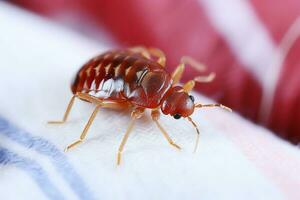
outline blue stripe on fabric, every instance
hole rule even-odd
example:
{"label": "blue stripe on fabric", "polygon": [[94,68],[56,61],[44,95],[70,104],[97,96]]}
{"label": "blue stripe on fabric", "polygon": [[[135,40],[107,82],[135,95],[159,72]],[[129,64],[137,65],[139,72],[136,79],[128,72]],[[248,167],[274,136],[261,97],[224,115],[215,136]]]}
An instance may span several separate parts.
{"label": "blue stripe on fabric", "polygon": [[57,189],[49,179],[47,175],[40,165],[34,161],[20,156],[12,152],[7,149],[0,147],[0,164],[3,165],[13,165],[27,172],[37,184],[38,186],[41,190],[49,199],[58,200],[63,200],[64,198],[60,191]]}
{"label": "blue stripe on fabric", "polygon": [[45,139],[41,138],[42,137],[33,136],[27,132],[16,127],[7,121],[7,120],[0,116],[0,133],[6,136],[12,140],[24,146],[24,147],[32,149],[50,158],[52,162],[59,174],[64,178],[71,188],[78,196],[80,199],[89,200],[95,199],[94,196],[86,185],[82,178],[79,175],[68,161],[67,157],[57,148],[51,143]]}

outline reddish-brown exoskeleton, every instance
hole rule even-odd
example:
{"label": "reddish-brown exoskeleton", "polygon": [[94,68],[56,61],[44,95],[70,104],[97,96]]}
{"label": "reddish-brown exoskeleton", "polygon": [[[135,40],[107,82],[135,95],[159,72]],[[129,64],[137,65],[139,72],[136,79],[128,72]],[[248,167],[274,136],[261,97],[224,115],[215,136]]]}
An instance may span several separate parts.
{"label": "reddish-brown exoskeleton", "polygon": [[125,108],[132,107],[131,120],[118,150],[117,164],[120,164],[121,156],[124,146],[136,120],[141,117],[146,108],[151,109],[151,117],[170,144],[179,149],[180,148],[170,137],[160,124],[159,121],[160,110],[163,114],[173,116],[176,120],[182,117],[189,120],[197,130],[197,138],[195,148],[196,152],[199,138],[199,131],[191,116],[196,108],[211,107],[221,107],[230,110],[230,109],[220,104],[206,104],[194,103],[194,97],[188,94],[193,88],[196,82],[211,82],[215,76],[213,72],[207,76],[199,76],[181,86],[176,86],[184,71],[185,63],[201,71],[205,70],[205,67],[189,57],[183,57],[180,64],[171,75],[164,69],[166,59],[163,52],[159,49],[151,48],[147,49],[143,47],[134,47],[124,50],[108,51],[90,60],[79,70],[71,87],[72,92],[74,94],[69,103],[62,121],[53,121],[48,123],[65,123],[75,99],[76,98],[87,101],[96,105],[94,110],[79,139],[65,148],[68,150],[82,142],[86,136],[88,130],[100,107],[119,108]]}

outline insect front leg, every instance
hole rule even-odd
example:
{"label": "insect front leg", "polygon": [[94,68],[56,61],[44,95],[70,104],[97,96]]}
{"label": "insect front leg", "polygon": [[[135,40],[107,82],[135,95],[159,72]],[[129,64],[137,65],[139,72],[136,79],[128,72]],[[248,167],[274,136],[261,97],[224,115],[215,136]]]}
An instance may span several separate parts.
{"label": "insect front leg", "polygon": [[171,145],[176,148],[180,150],[181,149],[180,146],[173,142],[173,141],[166,131],[165,130],[161,125],[158,120],[160,115],[160,114],[159,110],[155,109],[151,111],[151,115],[152,119],[156,124],[157,126],[160,130],[165,138],[166,138],[170,145]]}

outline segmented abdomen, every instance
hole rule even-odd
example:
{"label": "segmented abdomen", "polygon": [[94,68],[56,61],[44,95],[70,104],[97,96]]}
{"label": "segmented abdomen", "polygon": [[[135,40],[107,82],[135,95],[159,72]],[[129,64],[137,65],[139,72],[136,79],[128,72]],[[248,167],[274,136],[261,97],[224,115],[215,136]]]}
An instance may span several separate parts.
{"label": "segmented abdomen", "polygon": [[87,93],[91,95],[100,99],[106,99],[118,101],[123,101],[128,99],[132,91],[139,86],[140,82],[145,74],[151,71],[162,71],[162,73],[166,73],[162,67],[162,66],[155,62],[146,58],[140,54],[134,53],[126,50],[124,51],[117,51],[107,52],[96,57],[87,62],[79,71],[76,76],[71,88],[74,94],[78,92]]}

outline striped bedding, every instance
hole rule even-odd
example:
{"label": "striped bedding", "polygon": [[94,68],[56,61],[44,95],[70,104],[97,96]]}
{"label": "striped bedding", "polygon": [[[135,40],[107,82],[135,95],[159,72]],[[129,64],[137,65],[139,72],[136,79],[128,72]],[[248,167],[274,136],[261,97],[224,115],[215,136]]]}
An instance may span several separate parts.
{"label": "striped bedding", "polygon": [[[236,113],[229,113],[216,109],[204,109],[194,114],[193,118],[200,127],[201,138],[197,154],[192,153],[196,135],[193,127],[184,120],[175,121],[167,117],[162,117],[161,121],[172,137],[183,149],[178,151],[170,147],[148,116],[139,120],[125,148],[122,165],[116,167],[116,151],[129,121],[129,114],[125,111],[119,112],[108,110],[100,110],[85,142],[70,152],[64,154],[63,149],[78,137],[94,107],[84,102],[76,101],[69,120],[65,125],[55,126],[45,123],[49,120],[60,118],[71,95],[69,84],[80,65],[93,56],[113,46],[106,38],[94,40],[37,16],[0,1],[0,22],[1,26],[0,37],[0,89],[0,187],[1,199],[86,199],[218,199],[222,200],[243,199],[299,199],[300,171],[299,148],[281,139],[265,128],[253,124]],[[195,92],[196,100],[207,103],[213,101]],[[175,58],[171,56],[170,62],[175,62]]]}

